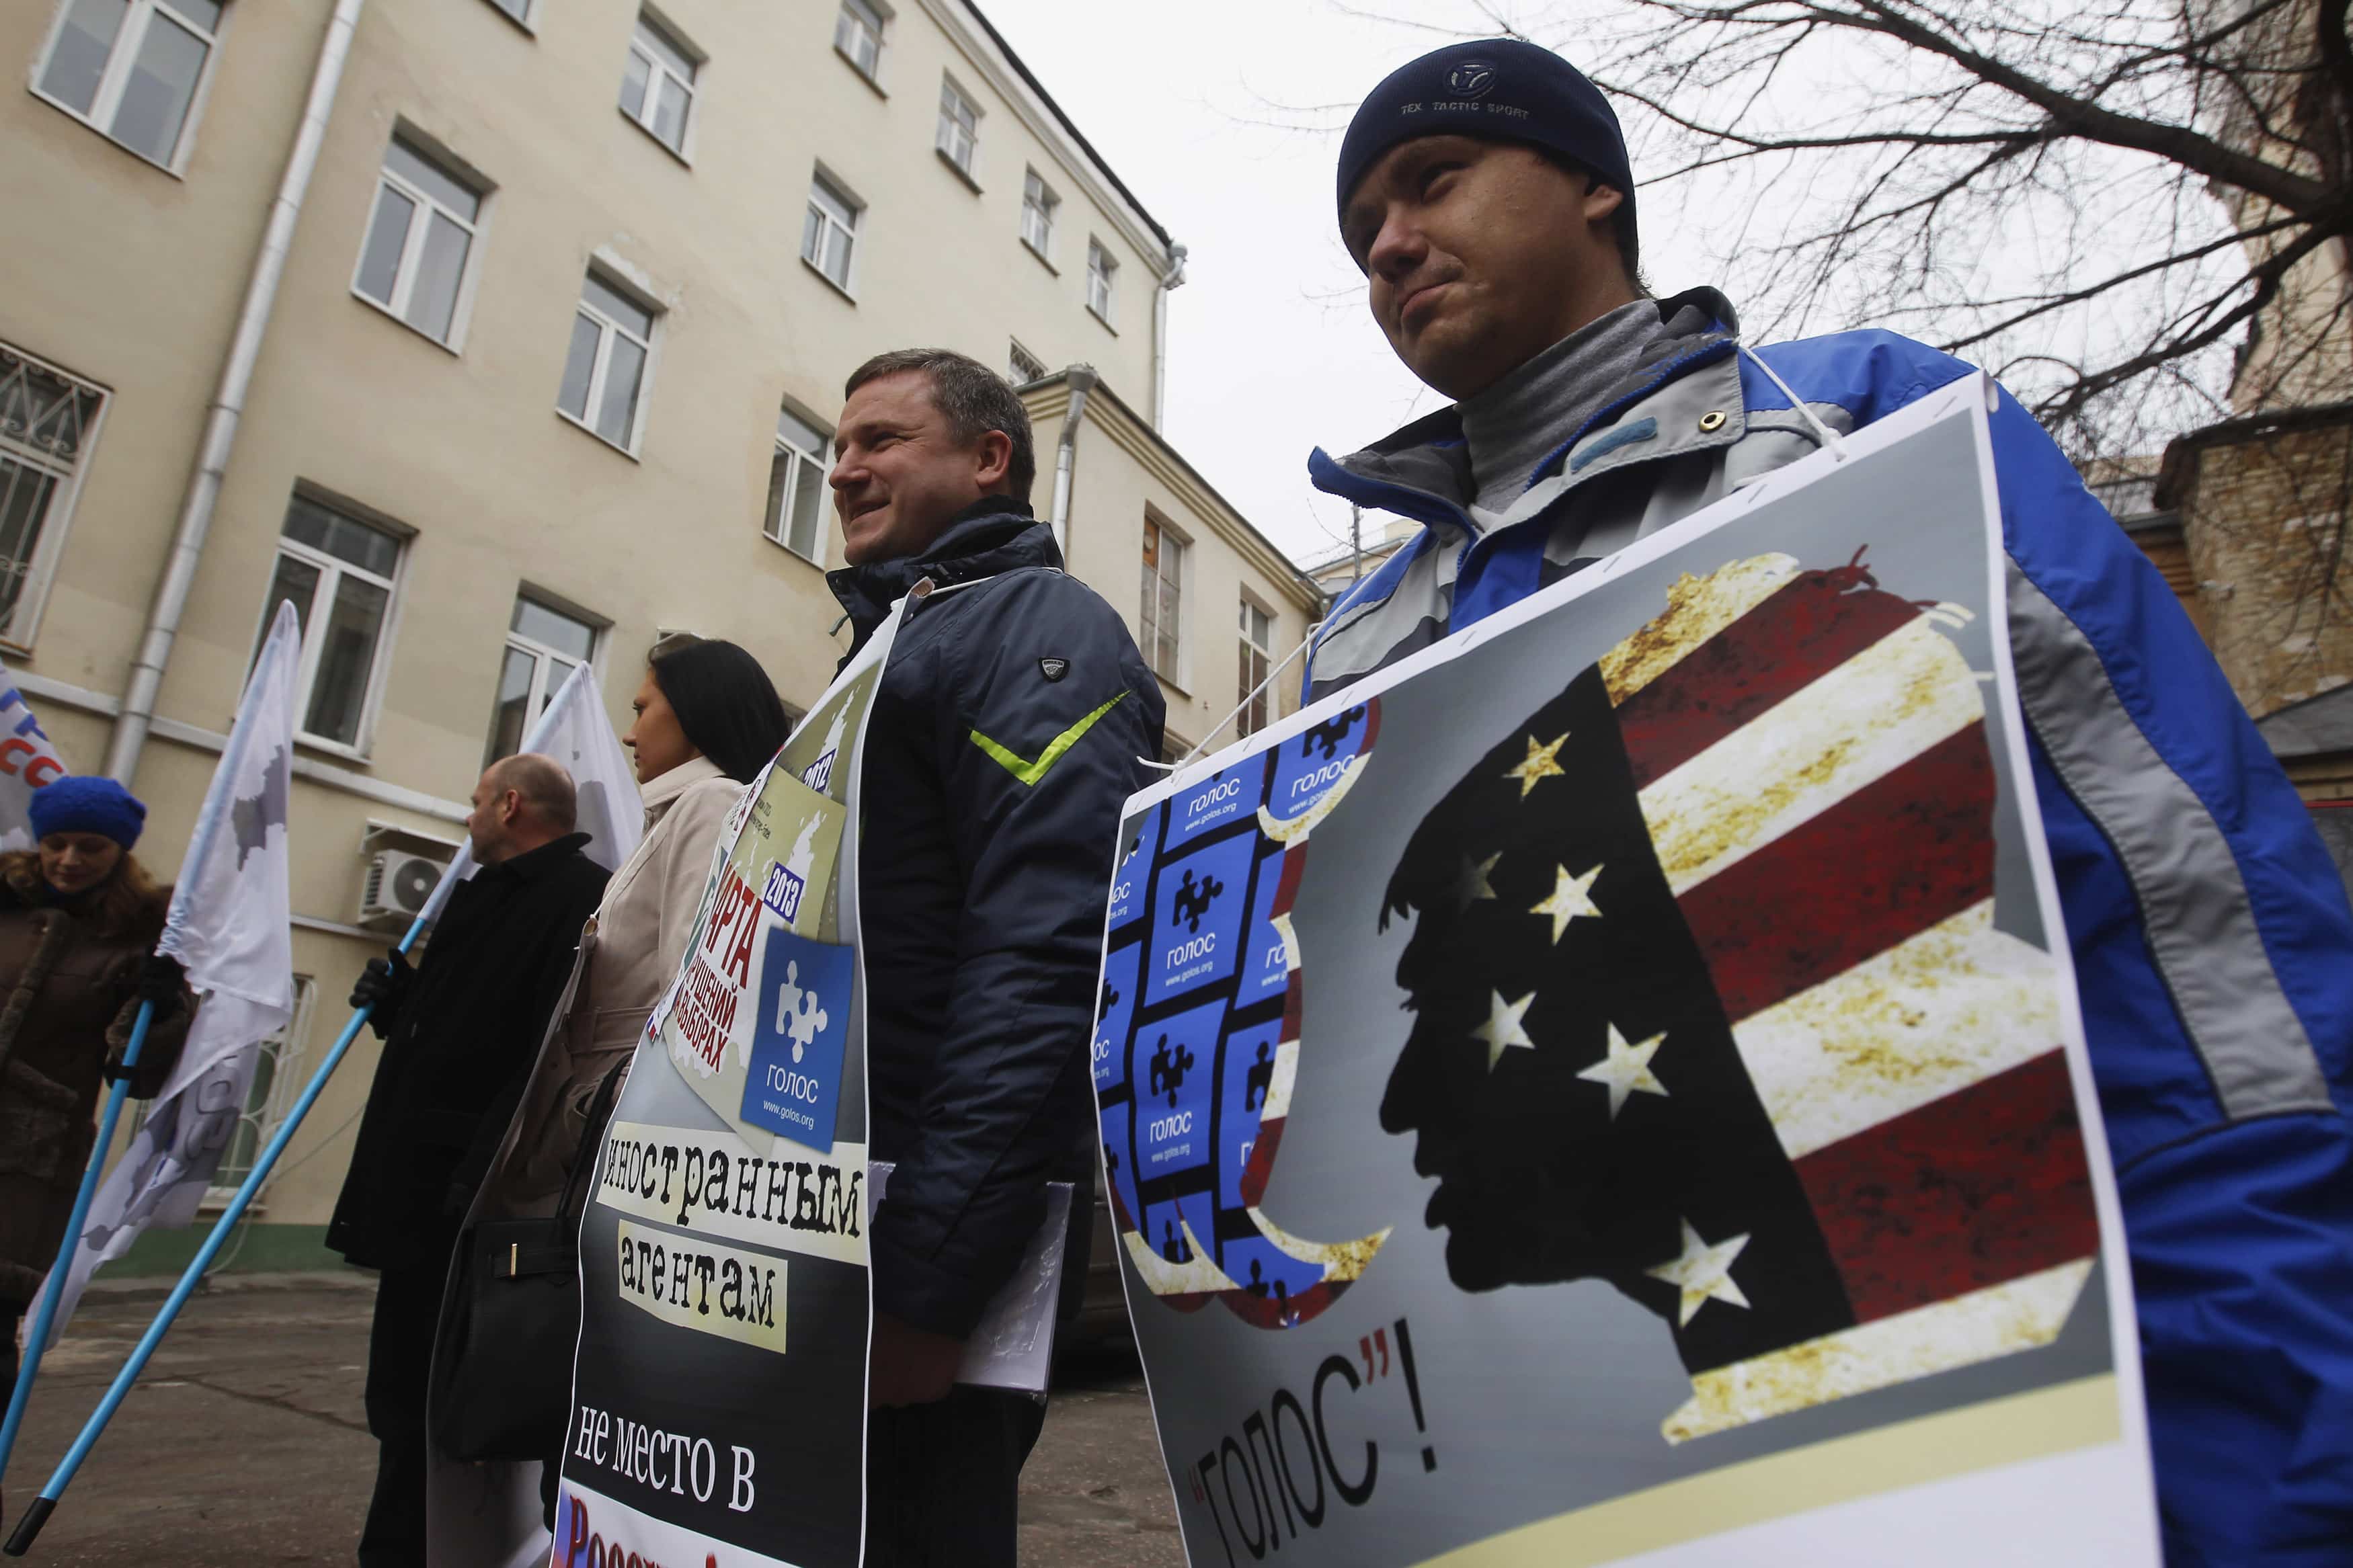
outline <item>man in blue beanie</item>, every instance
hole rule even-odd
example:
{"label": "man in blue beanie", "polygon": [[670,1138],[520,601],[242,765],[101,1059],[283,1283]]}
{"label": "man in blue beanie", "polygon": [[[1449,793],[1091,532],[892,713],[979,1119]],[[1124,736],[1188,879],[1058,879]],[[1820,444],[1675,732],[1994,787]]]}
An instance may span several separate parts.
{"label": "man in blue beanie", "polygon": [[[2032,416],[2004,393],[1990,421],[2010,575],[2009,626],[2038,798],[2060,891],[2128,1237],[2168,1560],[2178,1567],[2353,1564],[2353,910],[2303,807],[2164,580],[2100,507]],[[1507,39],[1452,45],[1408,64],[1373,89],[1343,140],[1336,192],[1342,238],[1367,277],[1370,310],[1401,362],[1456,404],[1342,459],[1313,454],[1314,482],[1350,502],[1418,520],[1423,531],[1335,605],[1310,657],[1308,696],[1323,697],[1662,528],[1757,478],[1970,373],[1965,363],[1885,331],[1861,331],[1756,349],[1741,344],[1733,306],[1710,288],[1654,300],[1641,279],[1632,174],[1616,116],[1593,84],[1548,50]]]}

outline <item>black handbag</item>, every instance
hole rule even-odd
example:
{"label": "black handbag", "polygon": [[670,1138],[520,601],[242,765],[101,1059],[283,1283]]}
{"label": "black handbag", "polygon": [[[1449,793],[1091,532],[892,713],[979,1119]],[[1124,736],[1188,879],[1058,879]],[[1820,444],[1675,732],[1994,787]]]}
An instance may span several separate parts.
{"label": "black handbag", "polygon": [[577,1237],[585,1200],[580,1188],[595,1166],[628,1058],[604,1078],[589,1110],[585,1136],[570,1164],[557,1209],[552,1216],[486,1221],[468,1228],[459,1242],[430,1377],[428,1421],[433,1447],[446,1458],[467,1461],[553,1460],[565,1439],[580,1310]]}

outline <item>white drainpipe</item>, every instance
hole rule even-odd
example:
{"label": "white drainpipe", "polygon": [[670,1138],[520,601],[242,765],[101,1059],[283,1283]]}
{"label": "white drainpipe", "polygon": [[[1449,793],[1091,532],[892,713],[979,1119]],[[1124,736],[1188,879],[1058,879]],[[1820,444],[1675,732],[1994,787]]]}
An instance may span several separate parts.
{"label": "white drainpipe", "polygon": [[236,330],[207,416],[196,466],[185,490],[170,557],[153,597],[148,623],[111,737],[105,773],[126,786],[133,780],[180,623],[196,574],[303,201],[316,165],[364,0],[339,0],[322,42],[306,104],[248,284]]}
{"label": "white drainpipe", "polygon": [[1076,438],[1088,397],[1100,377],[1092,365],[1082,363],[1070,366],[1065,373],[1069,392],[1068,412],[1057,449],[1050,523],[1054,540],[1068,559],[1068,523]]}
{"label": "white drainpipe", "polygon": [[1185,268],[1189,247],[1182,244],[1171,242],[1168,254],[1172,268],[1155,289],[1155,320],[1153,423],[1156,432],[1165,426],[1167,297],[1186,281]]}

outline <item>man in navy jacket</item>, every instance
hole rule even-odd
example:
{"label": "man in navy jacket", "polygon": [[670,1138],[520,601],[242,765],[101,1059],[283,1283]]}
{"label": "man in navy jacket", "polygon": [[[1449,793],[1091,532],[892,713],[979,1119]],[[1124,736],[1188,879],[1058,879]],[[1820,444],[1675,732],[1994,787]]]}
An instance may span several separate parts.
{"label": "man in navy jacket", "polygon": [[[2047,434],[2005,393],[1990,420],[2009,570],[2009,626],[2031,757],[2126,1225],[2168,1560],[2179,1568],[2353,1564],[2353,913],[2301,804],[2163,580],[2096,503]],[[1656,300],[1640,284],[1632,176],[1614,112],[1588,80],[1547,50],[1509,39],[1452,46],[1409,63],[1373,90],[1344,139],[1336,189],[1343,238],[1368,278],[1371,311],[1403,363],[1457,404],[1345,458],[1313,455],[1314,482],[1347,500],[1420,521],[1425,530],[1335,606],[1311,657],[1307,691],[1325,695],[1669,524],[1753,479],[1971,372],[1963,363],[1885,331],[1853,331],[1753,350],[1741,345],[1731,304],[1709,289]]]}
{"label": "man in navy jacket", "polygon": [[1066,1268],[1082,1271],[1094,1152],[1088,1050],[1109,879],[1123,804],[1160,747],[1165,708],[1155,679],[1116,612],[1064,572],[1052,533],[1029,509],[1035,458],[1026,411],[1002,377],[962,354],[919,349],[878,356],[849,379],[831,476],[849,565],[829,576],[862,647],[897,601],[927,578],[933,589],[909,607],[885,667],[863,743],[860,883],[873,1157],[896,1164],[871,1231],[875,1322],[871,1358],[867,1562],[879,1567],[1014,1565],[1017,1478],[1042,1425],[1043,1408],[1026,1397],[955,1384],[965,1341],[1044,1218],[1047,1184],[1071,1181],[1082,1195]]}

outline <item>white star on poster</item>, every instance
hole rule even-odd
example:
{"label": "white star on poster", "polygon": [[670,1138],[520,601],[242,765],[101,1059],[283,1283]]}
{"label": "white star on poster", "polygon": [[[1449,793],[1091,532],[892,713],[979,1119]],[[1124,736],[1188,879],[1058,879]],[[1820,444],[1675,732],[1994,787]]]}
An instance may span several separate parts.
{"label": "white star on poster", "polygon": [[1519,779],[1522,786],[1522,799],[1525,798],[1541,780],[1547,777],[1565,777],[1565,772],[1556,764],[1556,753],[1569,737],[1567,731],[1547,743],[1539,743],[1533,735],[1527,740],[1527,755],[1522,763],[1506,771],[1505,777]]}
{"label": "white star on poster", "polygon": [[1682,1221],[1683,1252],[1674,1261],[1645,1270],[1648,1275],[1677,1286],[1681,1291],[1680,1325],[1688,1325],[1701,1307],[1711,1299],[1746,1309],[1751,1304],[1730,1277],[1729,1269],[1751,1237],[1746,1233],[1712,1245],[1704,1241],[1687,1219]]}
{"label": "white star on poster", "polygon": [[1553,921],[1552,940],[1556,945],[1572,920],[1581,917],[1600,918],[1601,912],[1589,897],[1589,889],[1603,868],[1598,864],[1582,877],[1572,877],[1564,867],[1556,866],[1556,883],[1550,896],[1529,909],[1528,913],[1549,915]]}
{"label": "white star on poster", "polygon": [[1607,1056],[1577,1074],[1579,1079],[1607,1085],[1609,1094],[1609,1115],[1612,1121],[1634,1090],[1667,1097],[1669,1092],[1651,1072],[1650,1062],[1664,1040],[1664,1032],[1639,1044],[1630,1046],[1614,1024],[1608,1025]]}
{"label": "white star on poster", "polygon": [[1535,994],[1532,992],[1514,1002],[1507,1003],[1499,993],[1493,993],[1489,1020],[1473,1032],[1475,1037],[1488,1045],[1488,1068],[1492,1072],[1508,1047],[1533,1048],[1534,1043],[1522,1026],[1522,1019],[1533,1003]]}

